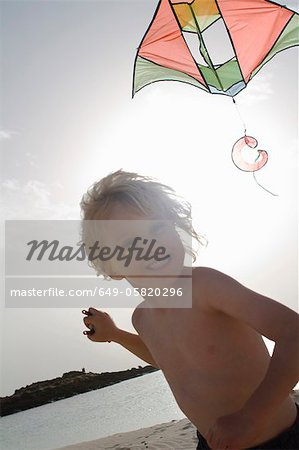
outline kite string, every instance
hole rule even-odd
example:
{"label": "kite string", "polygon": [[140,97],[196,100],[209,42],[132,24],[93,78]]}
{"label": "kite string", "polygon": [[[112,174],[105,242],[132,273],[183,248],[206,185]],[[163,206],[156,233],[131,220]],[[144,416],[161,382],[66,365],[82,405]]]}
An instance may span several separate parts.
{"label": "kite string", "polygon": [[267,189],[258,182],[255,175],[255,171],[253,172],[251,173],[253,173],[253,177],[258,186],[260,187],[267,192],[273,196],[278,197],[279,195],[274,193]]}
{"label": "kite string", "polygon": [[[247,132],[245,122],[242,116],[238,106],[234,97],[232,97],[232,100],[235,106],[236,110],[243,125],[244,131],[244,135],[246,141]],[[267,189],[258,182],[255,175],[255,171],[253,171],[253,177],[257,185],[267,192],[273,196],[278,196],[278,194],[276,194]],[[258,157],[256,158],[256,162],[257,161],[260,155],[258,155]]]}
{"label": "kite string", "polygon": [[241,122],[242,122],[244,130],[244,135],[246,138],[246,125],[244,120],[242,116],[238,106],[234,97],[232,97],[232,100],[235,106],[237,112],[239,116]]}

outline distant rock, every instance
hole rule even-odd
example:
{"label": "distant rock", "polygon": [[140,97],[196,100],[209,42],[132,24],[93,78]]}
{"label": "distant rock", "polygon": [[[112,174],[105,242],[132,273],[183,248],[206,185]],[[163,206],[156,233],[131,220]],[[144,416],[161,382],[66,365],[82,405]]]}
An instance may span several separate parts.
{"label": "distant rock", "polygon": [[109,372],[97,373],[81,371],[71,371],[63,374],[62,377],[58,377],[51,380],[36,382],[16,390],[13,395],[0,398],[0,416],[4,416],[46,404],[55,401],[70,397],[93,390],[105,387],[129,379],[159,370],[151,366],[140,367],[138,369],[134,368],[123,371],[115,372]]}

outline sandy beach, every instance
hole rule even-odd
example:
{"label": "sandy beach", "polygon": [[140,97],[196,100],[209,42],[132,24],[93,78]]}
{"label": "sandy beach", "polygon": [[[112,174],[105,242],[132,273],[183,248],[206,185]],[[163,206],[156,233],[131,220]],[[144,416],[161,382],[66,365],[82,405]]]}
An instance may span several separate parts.
{"label": "sandy beach", "polygon": [[183,419],[178,421],[174,421],[145,428],[130,432],[116,434],[108,437],[60,448],[59,450],[142,450],[146,449],[155,450],[165,449],[192,450],[196,449],[197,442],[196,433],[196,429],[192,423],[187,419]]}

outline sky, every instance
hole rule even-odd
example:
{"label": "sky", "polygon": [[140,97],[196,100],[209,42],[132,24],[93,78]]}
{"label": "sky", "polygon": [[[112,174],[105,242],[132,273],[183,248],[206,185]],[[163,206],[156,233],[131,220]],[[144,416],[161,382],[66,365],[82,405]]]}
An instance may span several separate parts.
{"label": "sky", "polygon": [[[2,40],[1,107],[1,203],[3,214],[1,225],[2,242],[1,247],[1,395],[11,395],[15,389],[33,382],[60,376],[69,370],[104,371],[122,370],[146,364],[116,344],[97,344],[89,342],[83,335],[82,313],[79,308],[15,309],[4,308],[4,219],[80,219],[80,199],[90,185],[109,173],[121,168],[154,177],[171,186],[192,204],[193,223],[197,230],[205,235],[210,243],[199,255],[197,265],[213,267],[230,275],[247,286],[296,310],[298,306],[297,251],[297,213],[298,77],[298,54],[295,48],[282,52],[269,62],[237,97],[238,109],[246,123],[248,134],[257,137],[259,148],[269,151],[269,162],[256,176],[260,184],[279,196],[272,196],[261,189],[250,174],[237,170],[231,160],[231,147],[243,133],[243,125],[238,112],[229,97],[208,94],[184,83],[164,82],[148,86],[131,98],[133,64],[137,48],[153,15],[157,0],[119,1],[10,1],[1,2]],[[132,308],[106,308],[120,328],[135,332],[131,322]],[[222,58],[219,35],[211,30],[209,41]],[[94,305],[85,304],[102,309],[99,301]]]}

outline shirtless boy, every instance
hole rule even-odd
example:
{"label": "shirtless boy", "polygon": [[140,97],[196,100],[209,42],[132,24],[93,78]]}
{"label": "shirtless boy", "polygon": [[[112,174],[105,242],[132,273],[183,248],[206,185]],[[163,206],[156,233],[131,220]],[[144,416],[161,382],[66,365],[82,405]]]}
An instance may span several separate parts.
{"label": "shirtless boy", "polygon": [[[155,303],[145,296],[143,301],[134,311],[131,321],[138,334],[119,329],[108,314],[91,307],[83,321],[89,330],[84,332],[92,342],[116,342],[148,363],[161,369],[181,410],[197,428],[198,449],[299,449],[299,408],[289,394],[299,379],[299,325],[298,314],[278,302],[252,291],[230,277],[216,270],[204,267],[193,267],[192,272],[192,307],[180,308],[155,307]],[[128,220],[161,218],[180,223],[191,236],[200,240],[190,224],[191,212],[188,204],[179,202],[170,188],[136,174],[118,171],[93,185],[82,199],[81,206],[84,220]],[[274,352],[271,358],[261,336],[264,336],[275,342]],[[124,276],[135,287],[140,287],[142,282],[137,278]],[[111,275],[115,280],[124,277],[115,265]],[[94,266],[97,271],[105,275],[103,266]],[[187,269],[182,267],[181,274]]]}

